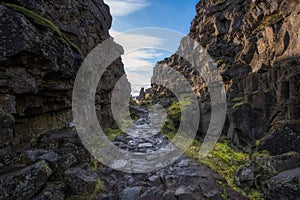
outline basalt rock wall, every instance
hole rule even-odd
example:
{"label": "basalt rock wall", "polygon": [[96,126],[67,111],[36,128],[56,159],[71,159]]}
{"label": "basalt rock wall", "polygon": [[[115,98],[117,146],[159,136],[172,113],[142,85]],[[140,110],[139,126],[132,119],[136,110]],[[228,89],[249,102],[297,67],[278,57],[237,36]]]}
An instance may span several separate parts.
{"label": "basalt rock wall", "polygon": [[[0,91],[0,103],[1,117],[7,119],[1,126],[5,131],[1,132],[0,157],[8,156],[12,153],[22,151],[30,146],[29,141],[36,136],[47,131],[60,129],[73,120],[71,110],[73,85],[78,70],[82,62],[89,52],[101,42],[109,37],[108,31],[111,25],[112,18],[109,12],[109,8],[102,0],[74,1],[51,1],[17,0],[15,1],[1,1],[0,8]],[[116,82],[125,74],[121,59],[117,59],[106,71],[101,80],[97,90],[96,103],[98,118],[104,128],[113,125],[113,120],[110,105],[111,94]],[[7,131],[5,127],[12,127],[11,131]]]}
{"label": "basalt rock wall", "polygon": [[[263,0],[202,0],[196,6],[197,14],[191,25],[189,36],[200,44],[209,54],[214,61],[223,79],[227,95],[228,110],[226,123],[223,132],[227,134],[234,144],[248,151],[252,151],[258,148],[269,150],[273,155],[293,151],[300,151],[299,140],[300,96],[300,63],[299,50],[300,46],[299,37],[300,26],[299,1],[295,0],[282,1],[278,0],[273,1]],[[210,99],[207,87],[201,76],[188,62],[175,54],[158,63],[166,64],[180,72],[191,82],[194,91],[199,98],[201,113],[200,132],[204,135],[210,120]],[[163,79],[158,69],[154,69],[154,74],[152,80]],[[164,90],[153,83],[154,93],[158,93]],[[171,82],[177,82],[174,80],[164,80]]]}

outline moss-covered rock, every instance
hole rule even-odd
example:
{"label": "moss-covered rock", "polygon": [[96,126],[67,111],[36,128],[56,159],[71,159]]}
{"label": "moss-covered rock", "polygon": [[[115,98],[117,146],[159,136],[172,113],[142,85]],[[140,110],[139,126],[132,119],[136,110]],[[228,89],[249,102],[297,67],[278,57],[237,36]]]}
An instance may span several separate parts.
{"label": "moss-covered rock", "polygon": [[23,7],[13,4],[5,3],[4,5],[17,11],[21,13],[25,16],[34,24],[50,30],[54,32],[55,32],[62,42],[69,46],[75,51],[81,55],[82,54],[81,51],[76,45],[69,41],[69,39],[59,30],[57,26],[52,23],[52,22],[36,13]]}

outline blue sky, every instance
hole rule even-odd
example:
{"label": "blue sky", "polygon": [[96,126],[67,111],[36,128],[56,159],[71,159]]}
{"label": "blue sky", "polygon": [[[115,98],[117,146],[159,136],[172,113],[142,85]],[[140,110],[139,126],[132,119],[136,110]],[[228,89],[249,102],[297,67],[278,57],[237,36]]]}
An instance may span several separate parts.
{"label": "blue sky", "polygon": [[[177,50],[171,44],[172,48],[168,45],[170,42],[168,36],[172,37],[172,42],[177,47],[179,46],[180,38],[188,33],[190,28],[190,24],[195,15],[195,7],[198,1],[199,0],[104,0],[104,2],[110,6],[110,11],[113,17],[113,24],[110,32],[117,42],[123,46],[125,50],[125,55],[122,56],[123,61],[128,78],[131,83],[133,95],[137,95],[140,87],[150,87],[150,80],[155,63],[160,60],[173,54]],[[170,29],[170,30],[157,29],[154,32],[153,29],[137,30],[132,29],[143,28],[145,27],[156,27]],[[126,52],[132,45],[138,47],[134,51]],[[152,47],[150,48],[140,48],[143,47]],[[174,34],[170,32],[174,30]]]}

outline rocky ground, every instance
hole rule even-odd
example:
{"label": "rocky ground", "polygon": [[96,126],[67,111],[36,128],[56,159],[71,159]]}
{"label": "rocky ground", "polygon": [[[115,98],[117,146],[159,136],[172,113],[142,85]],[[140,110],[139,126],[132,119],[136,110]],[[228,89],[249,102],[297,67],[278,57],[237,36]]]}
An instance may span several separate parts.
{"label": "rocky ground", "polygon": [[[150,173],[134,174],[123,173],[107,167],[102,167],[97,170],[100,179],[104,181],[105,188],[104,192],[101,196],[101,199],[119,199],[126,200],[141,199],[146,200],[150,199],[165,200],[180,199],[178,200],[190,199],[223,199],[226,195],[230,199],[246,199],[246,198],[229,188],[218,185],[222,178],[216,173],[207,167],[198,163],[194,160],[186,156],[181,156],[174,164],[152,172]],[[151,120],[150,121],[146,110],[142,109],[143,112],[140,119],[131,127],[126,132],[127,134],[117,136],[114,141],[114,144],[124,150],[144,153],[158,150],[164,148],[169,142],[165,136],[157,132],[156,126],[153,126],[152,122],[162,121],[162,116],[156,115],[150,116]],[[138,167],[142,170],[143,168],[147,168],[147,164],[141,164]]]}
{"label": "rocky ground", "polygon": [[[1,168],[0,175],[0,199],[63,199],[68,198],[87,199],[120,199],[124,200],[143,199],[147,200],[152,199],[222,199],[226,196],[231,199],[247,199],[230,188],[217,184],[223,180],[219,175],[207,167],[186,156],[180,157],[176,162],[171,165],[150,173],[142,174],[131,174],[118,171],[103,165],[90,157],[89,154],[82,145],[75,130],[69,128],[47,133],[36,138],[31,142],[34,148],[27,150],[22,154],[15,158],[13,168]],[[142,109],[141,117],[133,126],[128,129],[127,134],[123,134],[116,137],[113,143],[124,150],[144,153],[157,150],[165,147],[169,142],[165,136],[157,132],[155,126],[149,122],[149,118],[146,110]],[[157,115],[151,117],[154,122],[161,121],[161,116]],[[147,164],[140,164],[140,169],[147,168]]]}

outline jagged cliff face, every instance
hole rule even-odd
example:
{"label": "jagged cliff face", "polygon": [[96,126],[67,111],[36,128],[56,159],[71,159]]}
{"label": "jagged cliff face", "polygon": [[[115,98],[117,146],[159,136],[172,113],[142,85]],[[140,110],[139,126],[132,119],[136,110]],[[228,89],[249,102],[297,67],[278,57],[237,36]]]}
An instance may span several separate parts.
{"label": "jagged cliff face", "polygon": [[[98,44],[109,37],[108,31],[111,25],[111,17],[108,6],[101,0],[75,1],[71,3],[63,1],[50,1],[18,0],[16,1],[5,1],[0,4],[0,50],[0,104],[1,116],[6,123],[1,123],[1,127],[0,150],[1,159],[30,146],[29,141],[35,136],[50,130],[62,128],[66,122],[72,121],[71,106],[73,84],[78,70],[85,56]],[[102,79],[96,95],[98,115],[100,121],[105,128],[113,124],[113,120],[110,108],[110,100],[111,92],[116,82],[124,73],[123,64],[119,58],[108,68]],[[14,4],[7,5],[6,2]],[[7,127],[11,128],[8,132]]]}
{"label": "jagged cliff face", "polygon": [[[291,151],[300,151],[299,140],[300,96],[300,68],[299,64],[300,60],[299,53],[300,10],[299,1],[295,0],[283,1],[279,0],[273,1],[227,0],[223,1],[203,0],[197,4],[197,15],[192,23],[189,36],[201,44],[209,53],[216,63],[225,83],[228,99],[228,107],[227,120],[224,131],[231,138],[233,143],[249,151],[255,148],[269,150],[271,154],[275,155]],[[201,77],[191,66],[176,55],[161,61],[181,72],[191,81],[195,92],[199,97],[201,104],[202,120],[200,126],[202,132],[206,131],[210,116],[209,96],[206,86]],[[158,78],[160,73],[155,68],[153,79]]]}
{"label": "jagged cliff face", "polygon": [[[9,0],[0,2],[0,199],[64,199],[70,197],[80,199],[85,198],[94,200],[101,190],[101,183],[91,164],[96,165],[88,151],[83,146],[75,130],[68,126],[73,119],[71,110],[73,85],[78,71],[82,62],[87,55],[95,46],[109,37],[108,31],[111,25],[111,17],[108,6],[101,0],[54,1],[40,0]],[[103,75],[96,92],[96,106],[98,118],[103,128],[109,127],[114,123],[110,106],[112,91],[117,82],[124,74],[123,65],[120,58],[111,64]]]}
{"label": "jagged cliff face", "polygon": [[[257,188],[264,192],[265,199],[297,199],[300,194],[299,184],[300,120],[300,44],[299,40],[300,24],[300,2],[295,0],[202,0],[196,6],[197,14],[192,23],[189,36],[199,43],[210,55],[214,60],[223,79],[227,96],[227,119],[223,131],[234,145],[252,153],[251,162],[240,168],[236,173],[235,179],[238,186],[245,188]],[[180,72],[190,81],[194,91],[199,99],[201,115],[199,132],[204,135],[210,122],[211,111],[210,98],[206,84],[200,74],[185,60],[175,54],[159,62],[159,64],[166,64]],[[170,105],[175,97],[163,87],[153,84],[153,93],[156,100]],[[176,83],[176,80],[164,80],[163,74],[168,72],[162,72],[156,67],[151,81],[163,80],[167,83]],[[261,152],[266,149],[269,155],[257,156],[256,151]]]}

